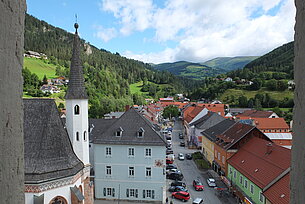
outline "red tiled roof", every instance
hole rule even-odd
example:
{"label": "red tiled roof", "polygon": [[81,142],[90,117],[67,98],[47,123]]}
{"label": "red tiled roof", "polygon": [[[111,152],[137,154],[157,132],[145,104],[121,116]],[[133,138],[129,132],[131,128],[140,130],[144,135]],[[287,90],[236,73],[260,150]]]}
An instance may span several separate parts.
{"label": "red tiled roof", "polygon": [[260,118],[267,118],[271,116],[274,112],[270,111],[266,111],[252,110],[246,110],[246,111],[242,113],[237,115],[236,117],[238,118],[241,117],[245,117]]}
{"label": "red tiled roof", "polygon": [[289,127],[285,121],[284,118],[251,118],[255,121],[255,125],[256,125],[258,129],[262,130],[267,129],[271,130],[272,129],[289,129]]}
{"label": "red tiled roof", "polygon": [[160,102],[162,101],[158,102],[163,106],[161,107],[165,107],[171,105],[177,106],[180,110],[181,109],[189,103],[175,102]]}
{"label": "red tiled roof", "polygon": [[222,134],[217,136],[216,141],[215,143],[217,144],[224,149],[228,149],[241,139],[247,135],[251,130],[255,128],[255,127],[250,125],[244,124],[237,122],[223,133]]}
{"label": "red tiled roof", "polygon": [[197,107],[194,107],[192,111],[188,113],[185,119],[187,122],[188,123],[189,123],[204,109],[204,107],[195,106]]}
{"label": "red tiled roof", "polygon": [[[268,141],[255,137],[253,137],[244,145],[240,148],[238,152],[231,157],[227,162],[249,179],[262,189],[288,168],[290,167],[291,155],[291,150],[277,145]],[[266,154],[267,152],[267,144],[272,144],[272,150],[270,154]]]}
{"label": "red tiled roof", "polygon": [[266,190],[263,194],[271,203],[282,204],[289,204],[290,200],[290,175],[288,172],[286,175],[279,180]]}
{"label": "red tiled roof", "polygon": [[221,116],[224,116],[225,114],[225,108],[226,104],[209,104],[205,103],[203,104],[199,103],[196,105],[207,108],[209,111],[214,112],[219,114],[219,112]]}

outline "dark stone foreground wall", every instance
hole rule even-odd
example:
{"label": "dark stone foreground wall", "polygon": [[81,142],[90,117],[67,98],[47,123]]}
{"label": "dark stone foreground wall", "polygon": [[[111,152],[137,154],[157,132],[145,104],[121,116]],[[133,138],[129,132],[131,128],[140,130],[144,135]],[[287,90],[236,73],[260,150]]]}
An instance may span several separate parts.
{"label": "dark stone foreground wall", "polygon": [[24,176],[23,129],[23,120],[22,97],[22,77],[21,73],[23,62],[24,26],[24,21],[26,5],[25,0],[0,0],[0,203],[20,204],[24,203]]}
{"label": "dark stone foreground wall", "polygon": [[290,203],[294,204],[305,203],[305,0],[294,0],[297,8],[296,22],[295,29],[295,50],[294,73],[294,77],[296,85],[294,100],[295,104],[294,110],[293,125],[293,130],[294,134],[293,137],[292,160],[291,183],[291,194]]}

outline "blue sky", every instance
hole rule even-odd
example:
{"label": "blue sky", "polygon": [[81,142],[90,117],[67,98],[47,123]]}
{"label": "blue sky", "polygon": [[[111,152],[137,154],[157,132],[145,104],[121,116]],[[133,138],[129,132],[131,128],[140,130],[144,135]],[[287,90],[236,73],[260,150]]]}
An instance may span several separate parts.
{"label": "blue sky", "polygon": [[285,43],[292,41],[294,32],[293,28],[294,24],[295,9],[293,0],[229,0],[187,0],[90,0],[86,1],[80,0],[27,0],[27,12],[32,15],[53,25],[61,28],[70,32],[74,32],[75,13],[78,17],[79,31],[81,37],[96,47],[119,53],[127,57],[136,59],[146,62],[155,63],[170,62],[184,60],[195,62],[202,62],[216,57],[252,55],[261,55]]}

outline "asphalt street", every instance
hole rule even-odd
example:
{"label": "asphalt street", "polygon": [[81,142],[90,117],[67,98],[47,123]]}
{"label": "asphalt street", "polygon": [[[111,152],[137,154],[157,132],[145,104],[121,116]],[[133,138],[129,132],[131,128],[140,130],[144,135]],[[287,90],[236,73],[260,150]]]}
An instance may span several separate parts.
{"label": "asphalt street", "polygon": [[[184,141],[181,139],[179,139],[179,133],[183,131],[183,129],[181,121],[177,121],[174,126],[172,134],[172,148],[175,155],[175,159],[174,163],[182,173],[184,176],[183,182],[185,182],[189,191],[191,198],[187,203],[192,203],[195,198],[203,198],[205,204],[213,204],[232,203],[232,200],[226,199],[224,196],[220,198],[216,195],[216,190],[207,186],[206,177],[205,173],[199,170],[193,160],[181,160],[183,161],[178,160],[178,153],[182,153],[184,154],[188,153],[192,153],[199,150],[192,150],[185,147],[180,147],[180,141]],[[195,191],[194,187],[193,187],[192,183],[194,179],[199,179],[203,183],[204,187],[204,191]],[[169,201],[173,200],[173,203],[185,203],[181,201],[173,198],[171,198],[171,193],[167,190],[167,196],[169,199]],[[169,188],[170,184],[173,180],[167,179],[167,188]]]}

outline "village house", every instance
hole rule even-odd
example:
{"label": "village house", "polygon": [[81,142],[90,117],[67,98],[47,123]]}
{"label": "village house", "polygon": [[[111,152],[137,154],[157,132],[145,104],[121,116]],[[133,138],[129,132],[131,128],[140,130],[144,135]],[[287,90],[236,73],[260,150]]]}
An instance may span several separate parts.
{"label": "village house", "polygon": [[223,133],[233,125],[236,123],[234,121],[229,119],[226,119],[209,128],[201,132],[202,136],[203,134],[202,141],[202,152],[204,156],[213,168],[214,169],[216,169],[216,167],[214,167],[214,145],[216,140],[216,136]]}
{"label": "village house", "polygon": [[207,129],[208,129],[222,121],[226,119],[225,118],[216,113],[209,111],[205,114],[205,115],[198,119],[193,122],[190,123],[191,129],[191,140],[198,148],[199,146],[201,150],[202,148],[203,138],[202,132]]}
{"label": "village house", "polygon": [[51,94],[56,93],[60,93],[60,89],[56,86],[52,85],[42,85],[40,89],[43,93],[49,93]]}
{"label": "village house", "polygon": [[241,119],[258,118],[279,118],[279,116],[275,113],[272,111],[268,111],[252,110],[247,110],[243,112],[243,113],[236,115],[236,119]]}
{"label": "village house", "polygon": [[283,146],[287,148],[291,148],[292,144],[292,134],[288,125],[285,121],[284,118],[250,118],[248,119],[240,120],[240,122],[246,122],[255,126],[260,130],[267,136],[275,143],[279,145]]}
{"label": "village house", "polygon": [[243,146],[247,141],[253,137],[257,137],[262,138],[266,140],[271,141],[271,140],[255,127],[250,125],[244,124],[238,122],[234,122],[236,123],[222,133],[217,135],[216,136],[214,147],[214,161],[213,166],[215,171],[224,176],[227,175],[227,160],[237,152],[241,146]]}
{"label": "village house", "polygon": [[276,204],[288,204],[290,191],[289,188],[289,177],[291,156],[291,152],[290,150],[277,145],[269,141],[255,137],[253,137],[245,144],[239,148],[238,152],[231,157],[228,161],[228,177],[231,182],[233,191],[240,201],[247,203],[265,204],[269,203]]}
{"label": "village house", "polygon": [[[94,152],[95,195],[96,199],[111,200],[127,200],[137,202],[151,202],[162,203],[165,199],[163,192],[166,188],[165,177],[165,159],[166,141],[156,132],[152,123],[150,122],[137,111],[132,108],[125,112],[122,116],[112,123],[110,122],[106,125],[94,125],[92,134],[93,138]],[[107,119],[110,121],[113,119]]]}

